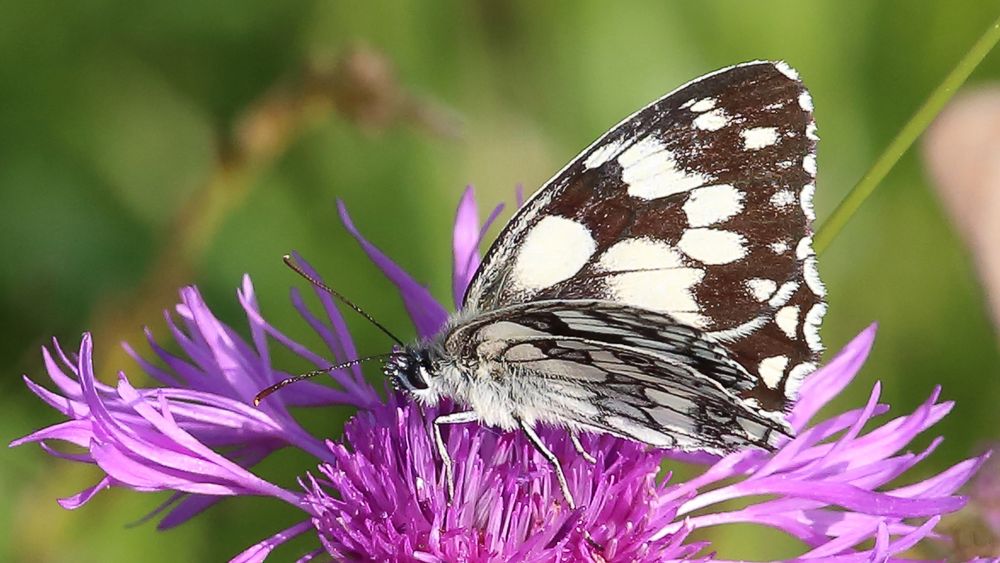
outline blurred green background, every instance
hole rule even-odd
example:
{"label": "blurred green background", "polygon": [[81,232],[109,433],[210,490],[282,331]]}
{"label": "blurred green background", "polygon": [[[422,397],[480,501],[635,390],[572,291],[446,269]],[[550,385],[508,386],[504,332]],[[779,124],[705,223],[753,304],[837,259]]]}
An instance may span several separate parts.
{"label": "blurred green background", "polygon": [[[343,197],[362,231],[444,300],[449,297],[449,222],[464,185],[475,183],[483,210],[501,200],[510,202],[516,183],[531,191],[622,116],[699,74],[748,59],[784,58],[798,69],[812,92],[821,137],[817,213],[826,217],[920,103],[999,12],[997,1],[935,2],[844,0],[813,2],[538,2],[389,2],[345,3],[323,1],[35,2],[0,0],[0,309],[4,321],[0,341],[0,434],[8,441],[59,419],[22,386],[20,374],[44,379],[39,348],[55,335],[74,349],[83,330],[95,331],[97,363],[106,382],[121,368],[141,382],[134,364],[121,356],[117,341],[128,340],[144,351],[142,325],[164,336],[161,310],[174,304],[177,286],[196,282],[221,318],[243,330],[234,292],[244,271],[252,274],[265,314],[286,332],[314,344],[286,301],[289,286],[302,283],[280,263],[281,254],[297,248],[339,288],[396,331],[413,334],[391,290],[340,227],[333,201]],[[879,378],[894,412],[908,412],[941,383],[958,408],[936,429],[948,438],[922,471],[939,470],[979,449],[1000,430],[1000,373],[996,341],[969,256],[943,214],[915,152],[906,157],[820,261],[832,304],[822,333],[833,351],[873,320],[882,325],[873,358],[838,406],[859,404]],[[0,561],[220,561],[297,520],[299,514],[275,501],[243,499],[228,502],[178,529],[158,534],[152,524],[124,528],[166,497],[110,490],[73,514],[54,503],[96,480],[94,469],[57,461],[33,446],[3,451],[0,466]],[[788,556],[795,548],[753,528],[728,528],[713,535],[723,555],[748,558]],[[310,459],[292,454],[269,463],[261,471],[287,485],[309,467]],[[337,436],[346,412],[325,411],[305,416],[316,433]],[[385,339],[351,317],[362,354],[385,350]],[[1000,53],[995,53],[974,73],[970,84],[1000,79]]]}

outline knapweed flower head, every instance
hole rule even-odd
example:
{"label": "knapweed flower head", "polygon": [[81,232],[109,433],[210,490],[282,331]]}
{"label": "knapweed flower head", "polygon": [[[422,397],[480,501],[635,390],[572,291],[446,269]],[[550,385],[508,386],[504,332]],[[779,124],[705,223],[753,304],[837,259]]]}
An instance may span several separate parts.
{"label": "knapweed flower head", "polygon": [[[172,354],[147,335],[157,363],[128,349],[159,386],[136,389],[122,373],[114,387],[101,383],[94,373],[91,336],[84,335],[77,354],[66,353],[56,342],[42,353],[56,392],[25,378],[30,389],[67,419],[15,441],[14,446],[36,441],[48,452],[68,460],[96,464],[106,474],[96,485],[58,502],[67,508],[78,508],[108,486],[173,493],[157,512],[161,529],[176,526],[230,495],[268,496],[301,509],[303,519],[235,556],[234,561],[259,561],[291,537],[312,533],[320,544],[304,560],[325,552],[336,560],[423,561],[715,561],[709,542],[691,539],[692,531],[737,523],[752,523],[777,529],[802,541],[801,560],[857,562],[894,560],[925,538],[945,539],[934,529],[942,515],[961,509],[967,500],[956,494],[986,458],[971,458],[927,479],[897,487],[895,480],[932,454],[941,438],[919,452],[906,451],[907,445],[952,410],[952,403],[939,401],[938,388],[913,412],[890,418],[876,383],[866,404],[819,421],[815,414],[854,380],[872,347],[876,328],[867,328],[805,382],[789,419],[797,435],[784,441],[775,452],[748,450],[721,457],[686,455],[702,471],[687,481],[657,476],[669,453],[610,436],[583,436],[583,446],[597,458],[593,465],[577,453],[564,430],[541,428],[540,437],[560,459],[579,508],[569,510],[548,464],[523,436],[470,424],[447,428],[446,443],[455,465],[456,496],[450,500],[430,429],[432,419],[452,407],[422,408],[396,392],[381,393],[365,381],[358,366],[330,373],[336,387],[307,383],[287,387],[255,408],[250,405],[255,393],[290,374],[272,363],[271,346],[282,346],[321,368],[358,356],[345,322],[330,296],[316,291],[322,310],[316,314],[294,289],[291,303],[323,341],[327,350],[315,352],[292,340],[264,318],[248,277],[237,294],[249,322],[249,341],[214,316],[195,288],[185,288],[167,326],[181,353]],[[360,235],[341,205],[342,220],[377,266],[395,284],[420,337],[431,337],[447,319],[446,309],[422,286]],[[457,303],[477,266],[482,233],[471,188],[460,202],[454,232],[454,297]],[[340,437],[315,437],[297,424],[289,407],[347,405],[358,409]],[[258,477],[252,468],[276,450],[291,446],[315,456],[315,466],[301,468],[299,483],[281,486]],[[70,453],[50,447],[54,440],[79,446]]]}

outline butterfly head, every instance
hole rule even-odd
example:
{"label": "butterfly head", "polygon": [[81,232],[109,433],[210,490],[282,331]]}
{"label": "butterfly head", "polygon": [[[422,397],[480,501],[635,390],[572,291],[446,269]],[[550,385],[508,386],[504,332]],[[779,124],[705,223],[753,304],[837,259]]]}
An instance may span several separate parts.
{"label": "butterfly head", "polygon": [[429,391],[429,383],[433,376],[433,366],[427,350],[407,347],[394,350],[385,363],[383,369],[384,374],[390,379],[396,388],[417,395]]}

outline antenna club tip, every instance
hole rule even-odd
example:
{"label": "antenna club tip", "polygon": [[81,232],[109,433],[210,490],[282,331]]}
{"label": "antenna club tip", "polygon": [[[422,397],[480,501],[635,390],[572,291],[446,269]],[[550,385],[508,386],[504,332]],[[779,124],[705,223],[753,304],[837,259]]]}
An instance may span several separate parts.
{"label": "antenna club tip", "polygon": [[264,398],[260,396],[256,396],[253,400],[253,406],[255,407],[259,407],[263,399]]}

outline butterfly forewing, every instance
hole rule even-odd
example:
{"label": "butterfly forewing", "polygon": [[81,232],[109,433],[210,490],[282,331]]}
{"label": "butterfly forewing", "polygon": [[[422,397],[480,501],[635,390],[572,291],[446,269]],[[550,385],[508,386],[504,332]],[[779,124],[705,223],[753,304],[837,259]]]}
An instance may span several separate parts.
{"label": "butterfly forewing", "polygon": [[490,248],[466,295],[465,308],[473,312],[491,311],[520,303],[547,300],[604,300],[668,314],[672,322],[696,329],[705,341],[720,343],[752,378],[751,388],[729,389],[773,412],[785,408],[801,378],[814,368],[821,346],[817,328],[826,308],[811,246],[812,197],[816,171],[816,137],[811,98],[793,70],[783,63],[755,62],[730,68],[701,78],[656,101],[616,126],[569,164],[524,205]]}

